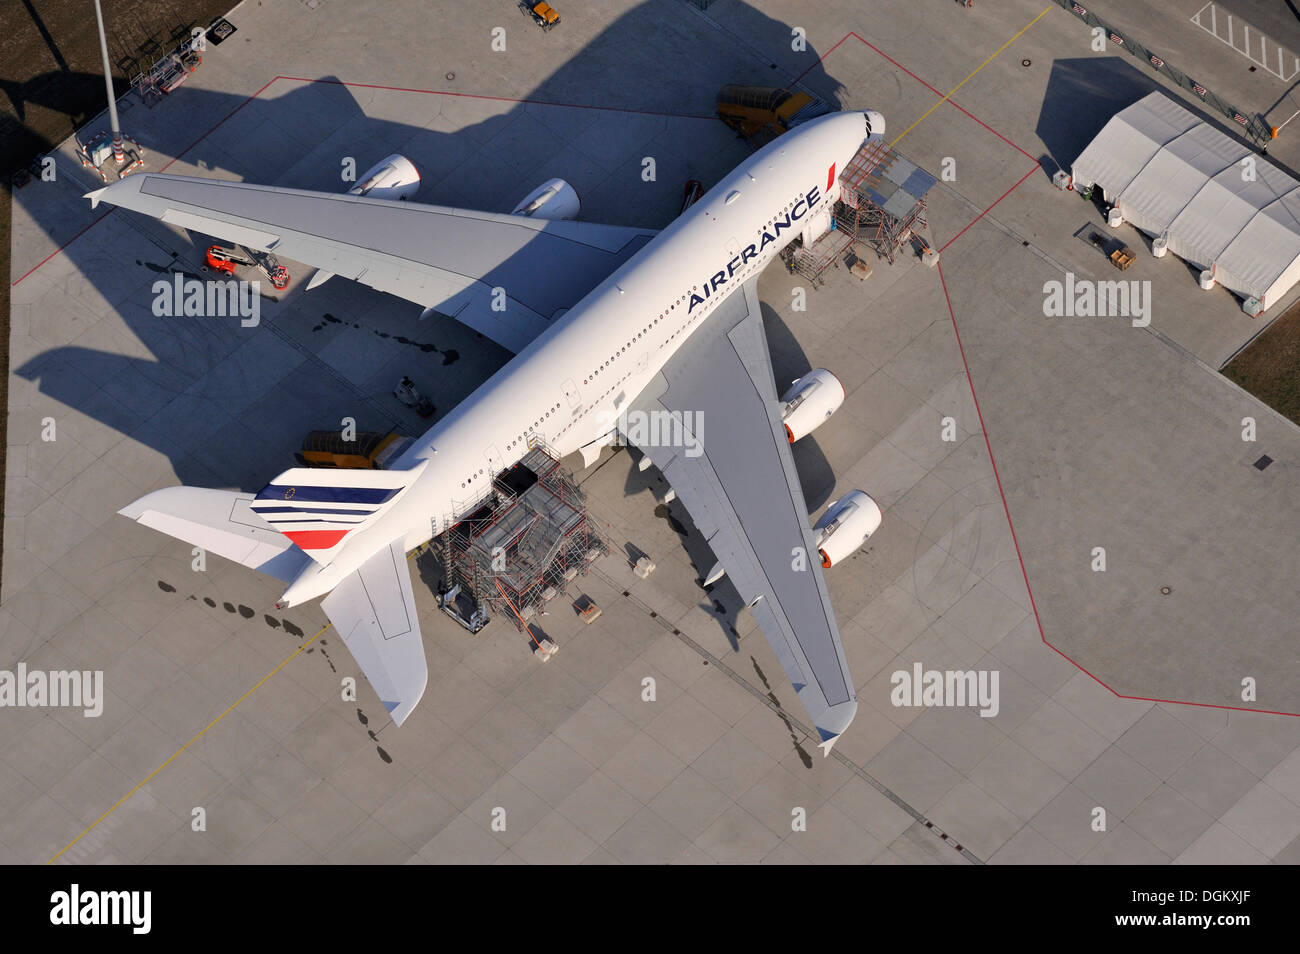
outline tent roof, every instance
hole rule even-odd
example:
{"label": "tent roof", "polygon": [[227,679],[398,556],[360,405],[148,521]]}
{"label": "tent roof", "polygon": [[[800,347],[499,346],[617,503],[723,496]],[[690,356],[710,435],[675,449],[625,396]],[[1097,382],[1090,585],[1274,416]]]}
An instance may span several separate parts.
{"label": "tent roof", "polygon": [[1114,116],[1077,159],[1071,172],[1077,185],[1099,185],[1128,221],[1150,235],[1168,234],[1171,251],[1202,268],[1214,267],[1217,280],[1237,293],[1266,300],[1279,298],[1300,276],[1300,183],[1237,141],[1203,121],[1161,93],[1155,91]]}

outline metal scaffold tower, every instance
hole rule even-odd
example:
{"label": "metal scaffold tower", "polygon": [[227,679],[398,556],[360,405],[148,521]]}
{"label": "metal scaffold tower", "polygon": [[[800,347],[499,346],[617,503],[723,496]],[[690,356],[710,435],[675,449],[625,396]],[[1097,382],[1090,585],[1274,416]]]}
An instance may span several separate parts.
{"label": "metal scaffold tower", "polygon": [[925,197],[936,182],[934,177],[894,151],[882,139],[866,143],[840,175],[842,196],[835,209],[836,226],[854,243],[870,247],[892,265],[900,250],[927,227]]}
{"label": "metal scaffold tower", "polygon": [[435,545],[447,593],[455,593],[450,602],[471,600],[474,613],[450,613],[474,632],[483,627],[489,610],[511,619],[522,632],[544,611],[545,604],[611,549],[608,540],[587,508],[585,496],[549,449],[536,444],[518,464],[496,476],[491,487],[470,514],[448,530]]}
{"label": "metal scaffold tower", "polygon": [[824,282],[823,273],[837,261],[842,259],[845,253],[853,243],[853,236],[837,228],[825,233],[810,245],[806,246],[801,243],[793,243],[788,246],[787,267],[794,273],[801,275],[816,286]]}

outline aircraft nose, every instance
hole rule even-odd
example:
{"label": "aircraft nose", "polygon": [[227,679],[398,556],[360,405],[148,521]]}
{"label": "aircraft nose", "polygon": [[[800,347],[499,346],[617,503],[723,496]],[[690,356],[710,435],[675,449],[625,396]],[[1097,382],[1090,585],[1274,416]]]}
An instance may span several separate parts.
{"label": "aircraft nose", "polygon": [[868,136],[883,136],[885,129],[885,120],[883,114],[874,110],[867,110],[863,112],[866,125],[866,131]]}

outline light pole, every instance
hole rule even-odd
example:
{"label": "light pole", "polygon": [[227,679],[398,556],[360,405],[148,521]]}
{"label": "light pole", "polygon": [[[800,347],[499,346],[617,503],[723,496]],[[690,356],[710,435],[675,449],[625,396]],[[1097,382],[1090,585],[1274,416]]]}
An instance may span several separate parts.
{"label": "light pole", "polygon": [[112,144],[114,160],[119,164],[125,161],[125,156],[122,137],[116,107],[116,100],[113,86],[103,17],[101,7],[100,0],[94,0],[103,64],[108,101],[108,107],[112,137]]}

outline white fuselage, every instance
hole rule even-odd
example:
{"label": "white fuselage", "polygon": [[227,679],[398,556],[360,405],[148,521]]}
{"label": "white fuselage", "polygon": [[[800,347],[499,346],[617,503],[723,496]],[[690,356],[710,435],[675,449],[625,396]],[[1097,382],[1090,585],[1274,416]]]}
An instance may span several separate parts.
{"label": "white fuselage", "polygon": [[[396,471],[431,459],[420,478],[371,524],[359,529],[325,567],[310,567],[288,588],[282,601],[290,606],[324,594],[376,552],[404,533],[407,550],[414,549],[464,516],[486,494],[496,473],[517,463],[537,441],[560,458],[608,435],[618,418],[717,305],[757,274],[793,239],[807,230],[820,235],[839,191],[838,177],[868,135],[862,111],[831,114],[796,128],[760,150],[719,183],[420,438],[391,467]],[[882,132],[884,120],[870,113],[872,132]]]}

